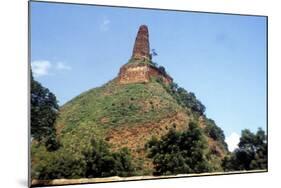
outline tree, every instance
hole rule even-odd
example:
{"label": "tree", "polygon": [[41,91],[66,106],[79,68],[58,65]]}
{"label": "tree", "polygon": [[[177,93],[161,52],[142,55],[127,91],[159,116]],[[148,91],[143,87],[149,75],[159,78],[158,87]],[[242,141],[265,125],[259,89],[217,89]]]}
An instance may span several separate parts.
{"label": "tree", "polygon": [[167,75],[165,68],[163,66],[159,66],[159,68],[158,69],[161,74],[166,75]]}
{"label": "tree", "polygon": [[155,49],[152,49],[150,54],[151,58],[153,56],[157,56],[158,55]]}
{"label": "tree", "polygon": [[148,158],[152,158],[155,169],[154,175],[164,175],[184,173],[199,173],[211,171],[211,167],[206,157],[208,152],[207,147],[207,142],[201,130],[196,123],[190,123],[187,130],[182,132],[178,132],[173,129],[170,130],[166,135],[162,136],[160,140],[158,140],[154,137],[148,142],[146,146],[149,150]]}
{"label": "tree", "polygon": [[194,93],[186,91],[184,88],[180,87],[175,83],[174,82],[170,84],[169,88],[165,87],[166,90],[176,99],[179,104],[187,108],[189,108],[195,112],[199,113],[199,115],[203,115],[205,111],[205,107],[196,97]]}
{"label": "tree", "polygon": [[32,73],[31,74],[31,137],[36,140],[45,144],[48,150],[54,150],[58,148],[58,142],[56,141],[56,137],[55,126],[54,128],[55,121],[58,115],[58,110],[59,108],[55,95],[48,90],[48,89],[44,87],[38,82],[33,78]]}
{"label": "tree", "polygon": [[265,132],[260,128],[259,128],[256,134],[252,133],[251,131],[247,129],[243,130],[241,136],[239,144],[238,143],[239,148],[237,149],[224,159],[223,164],[225,171],[240,170],[246,170],[263,169],[267,169],[267,145]]}
{"label": "tree", "polygon": [[[173,82],[168,85],[165,84],[162,79],[158,79],[157,82],[161,84],[168,93],[182,106],[186,108],[189,108],[195,112],[200,115],[203,115],[206,109],[204,105],[197,99],[194,93],[186,91],[184,88],[180,87],[179,87],[177,83]],[[158,69],[162,74],[167,75],[165,68],[162,66],[161,65]],[[154,66],[158,67],[155,65],[154,65]]]}
{"label": "tree", "polygon": [[126,148],[122,148],[120,151],[116,152],[110,152],[108,148],[110,147],[102,140],[95,141],[93,138],[91,142],[92,144],[92,150],[89,151],[84,153],[85,158],[86,162],[86,177],[90,178],[95,177],[100,177],[117,176],[115,175],[122,176],[129,176],[133,174],[134,170],[129,150]]}
{"label": "tree", "polygon": [[57,151],[49,152],[40,143],[37,147],[35,143],[32,147],[32,151],[33,159],[37,161],[32,166],[32,178],[37,179],[43,179],[48,180],[52,179],[69,178],[91,178],[98,177],[121,176],[130,176],[134,174],[135,170],[131,157],[129,150],[127,148],[123,148],[116,152],[111,152],[109,149],[109,145],[105,141],[92,138],[90,142],[90,147],[80,152],[75,151],[60,147]]}
{"label": "tree", "polygon": [[227,148],[227,145],[225,141],[225,136],[223,130],[219,127],[217,126],[214,120],[206,118],[206,126],[204,130],[205,132],[208,136],[222,144],[222,145],[225,150],[229,150]]}
{"label": "tree", "polygon": [[85,160],[83,160],[83,156],[61,148],[57,150],[52,152],[48,152],[45,146],[44,148],[42,144],[38,146],[35,147],[33,151],[35,157],[36,156],[37,162],[32,164],[32,172],[31,170],[32,178],[34,179],[49,180],[53,179],[68,178],[72,179],[75,178],[80,178],[85,177],[85,171],[86,167]]}

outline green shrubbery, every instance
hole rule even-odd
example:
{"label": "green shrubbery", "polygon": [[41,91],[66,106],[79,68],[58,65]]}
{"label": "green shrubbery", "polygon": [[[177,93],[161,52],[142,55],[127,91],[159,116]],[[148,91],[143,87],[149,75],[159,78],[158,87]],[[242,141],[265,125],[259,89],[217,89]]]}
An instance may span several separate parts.
{"label": "green shrubbery", "polygon": [[56,133],[55,129],[54,124],[58,115],[58,111],[59,107],[57,103],[56,96],[46,88],[41,85],[40,83],[33,79],[32,72],[31,74],[31,137],[36,140],[45,144],[48,150],[55,150],[59,148],[59,144],[56,139]]}
{"label": "green shrubbery", "polygon": [[172,129],[165,135],[159,140],[153,137],[146,145],[149,150],[149,153],[148,157],[152,158],[155,168],[154,175],[167,175],[171,174],[192,173],[197,173],[208,172],[212,170],[211,164],[209,163],[207,158],[208,154],[208,149],[207,142],[200,128],[194,123],[190,123],[187,130],[182,132],[178,132]]}
{"label": "green shrubbery", "polygon": [[65,178],[78,178],[85,177],[85,170],[86,164],[84,159],[82,155],[78,155],[68,151],[61,148],[58,150],[52,152],[48,152],[45,148],[45,147],[41,145],[37,146],[33,145],[32,152],[33,156],[32,169],[32,178],[35,179],[42,179],[47,180]]}
{"label": "green shrubbery", "polygon": [[256,134],[252,133],[250,130],[246,129],[241,132],[242,133],[239,144],[238,143],[239,148],[233,151],[230,155],[225,157],[223,161],[223,166],[225,171],[245,170],[266,169],[267,169],[267,145],[265,132],[261,129],[258,130]]}
{"label": "green shrubbery", "polygon": [[92,143],[93,149],[89,151],[84,153],[87,166],[86,168],[86,172],[85,176],[88,178],[97,177],[120,176],[129,176],[133,175],[134,171],[134,169],[131,158],[128,148],[122,148],[120,151],[116,152],[110,152],[108,148],[108,146],[104,141],[100,140],[98,141],[92,140]]}
{"label": "green shrubbery", "polygon": [[228,148],[227,150],[227,145],[225,141],[225,136],[223,130],[219,127],[218,127],[214,121],[215,120],[210,119],[206,119],[206,126],[204,130],[204,131],[208,136],[222,144],[223,147],[227,152]]}
{"label": "green shrubbery", "polygon": [[104,141],[100,140],[96,140],[92,139],[90,148],[88,148],[81,152],[73,152],[63,148],[53,152],[48,152],[44,146],[34,144],[32,150],[33,159],[37,160],[32,169],[32,177],[35,179],[43,179],[50,180],[48,179],[71,178],[84,178],[101,177],[116,176],[114,175],[123,176],[130,176],[134,174],[135,169],[133,165],[129,150],[127,148],[123,148],[116,152],[110,152],[109,147]]}
{"label": "green shrubbery", "polygon": [[160,83],[161,83],[168,93],[182,106],[190,109],[194,112],[200,114],[198,115],[203,115],[205,111],[206,108],[205,107],[196,97],[194,93],[186,91],[184,88],[180,87],[175,83],[174,82],[168,85],[164,84],[162,79],[160,78],[156,79],[156,81]]}

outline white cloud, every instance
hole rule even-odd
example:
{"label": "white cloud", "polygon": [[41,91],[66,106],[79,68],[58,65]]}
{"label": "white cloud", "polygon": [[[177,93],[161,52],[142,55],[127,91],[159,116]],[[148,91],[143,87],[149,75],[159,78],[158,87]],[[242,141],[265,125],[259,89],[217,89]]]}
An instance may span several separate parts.
{"label": "white cloud", "polygon": [[70,70],[73,68],[69,66],[64,63],[60,62],[58,62],[57,64],[56,62],[56,67],[54,67],[58,70]]}
{"label": "white cloud", "polygon": [[32,70],[34,77],[38,77],[43,76],[50,75],[50,73],[54,73],[56,71],[67,71],[73,69],[70,66],[62,62],[51,62],[47,60],[35,60],[37,61],[32,61],[31,64]]}
{"label": "white cloud", "polygon": [[105,18],[103,18],[102,23],[100,25],[100,29],[101,31],[105,31],[109,30],[109,26],[111,22],[109,19]]}
{"label": "white cloud", "polygon": [[234,151],[237,147],[238,149],[238,144],[240,140],[240,135],[234,132],[232,133],[231,134],[231,135],[227,137],[226,138],[225,140],[228,145],[228,149],[231,151]]}
{"label": "white cloud", "polygon": [[50,70],[52,66],[50,62],[46,60],[39,60],[37,61],[32,61],[31,64],[33,75],[36,77],[47,75],[48,75]]}

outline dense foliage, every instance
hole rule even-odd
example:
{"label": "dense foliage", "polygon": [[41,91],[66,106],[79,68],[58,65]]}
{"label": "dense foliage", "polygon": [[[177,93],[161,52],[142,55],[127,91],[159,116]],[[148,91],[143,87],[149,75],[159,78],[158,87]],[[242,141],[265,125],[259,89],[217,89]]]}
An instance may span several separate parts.
{"label": "dense foliage", "polygon": [[37,145],[33,144],[32,147],[32,169],[31,174],[33,179],[49,180],[53,179],[68,178],[79,178],[84,177],[85,173],[86,163],[83,156],[73,153],[61,147],[58,150],[50,152],[46,150],[46,148],[41,144]]}
{"label": "dense foliage", "polygon": [[214,121],[215,120],[210,119],[206,119],[206,126],[204,130],[205,132],[208,136],[222,144],[222,146],[225,150],[229,150],[227,148],[227,145],[225,141],[225,136],[223,130],[219,127],[218,127]]}
{"label": "dense foliage", "polygon": [[33,79],[33,77],[31,74],[31,134],[32,138],[40,142],[45,143],[46,146],[48,150],[53,150],[58,149],[59,145],[56,139],[56,134],[54,125],[56,119],[58,115],[58,107],[59,109],[55,95],[46,88],[41,85],[40,83]]}
{"label": "dense foliage", "polygon": [[190,123],[187,130],[182,132],[178,132],[172,129],[165,135],[159,140],[152,138],[147,144],[147,148],[149,149],[149,153],[148,157],[152,158],[153,162],[155,166],[155,175],[164,175],[186,173],[199,173],[211,171],[211,166],[207,160],[208,152],[207,147],[207,143],[202,131],[195,123]]}
{"label": "dense foliage", "polygon": [[121,150],[117,152],[110,152],[109,147],[104,141],[100,140],[96,140],[92,139],[90,148],[88,148],[84,151],[80,153],[76,152],[72,152],[64,148],[60,148],[58,151],[50,152],[46,151],[42,145],[34,146],[33,150],[33,154],[38,161],[34,166],[32,170],[32,174],[33,178],[38,179],[43,179],[50,180],[48,179],[71,178],[84,178],[101,177],[116,176],[114,175],[123,176],[128,176],[133,174],[135,169],[132,164],[129,150],[126,148],[119,149]]}
{"label": "dense foliage", "polygon": [[242,133],[239,144],[238,143],[239,148],[237,149],[224,159],[223,164],[225,171],[242,170],[268,169],[267,168],[267,144],[265,132],[261,129],[258,129],[257,133],[255,134],[250,131],[251,130],[246,129],[241,132]]}
{"label": "dense foliage", "polygon": [[98,177],[117,176],[115,175],[122,176],[129,176],[133,174],[134,170],[132,163],[130,154],[128,148],[123,148],[118,152],[110,152],[108,148],[108,145],[103,141],[102,140],[98,141],[92,140],[92,144],[93,148],[90,152],[86,152],[85,154],[86,166],[86,172],[85,176],[89,178],[94,177]]}
{"label": "dense foliage", "polygon": [[[203,115],[206,109],[204,105],[198,100],[193,92],[189,92],[184,89],[185,88],[180,87],[175,83],[174,82],[168,85],[162,83],[164,82],[160,79],[157,79],[158,82],[162,84],[168,93],[182,106],[190,109],[194,112],[200,114],[198,115]],[[165,69],[162,70],[165,71]]]}

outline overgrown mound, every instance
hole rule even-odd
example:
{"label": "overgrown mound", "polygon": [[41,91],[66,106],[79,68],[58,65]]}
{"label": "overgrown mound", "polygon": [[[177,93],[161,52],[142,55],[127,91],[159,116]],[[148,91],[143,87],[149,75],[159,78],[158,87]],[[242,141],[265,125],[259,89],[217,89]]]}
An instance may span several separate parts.
{"label": "overgrown mound", "polygon": [[152,82],[145,84],[140,83],[130,84],[117,84],[113,81],[101,87],[93,89],[83,93],[67,103],[61,109],[61,114],[57,124],[63,126],[61,133],[62,135],[70,131],[81,124],[86,123],[90,126],[92,124],[100,125],[99,129],[116,128],[123,125],[130,126],[137,124],[142,124],[154,121],[158,121],[168,116],[169,114],[178,112],[183,110],[171,96],[165,90],[158,82]]}
{"label": "overgrown mound", "polygon": [[[178,131],[184,131],[189,123],[193,122],[199,125],[207,144],[204,153],[208,153],[208,161],[212,167],[212,171],[221,171],[221,160],[227,152],[227,147],[224,141],[224,135],[221,129],[216,126],[215,122],[207,118],[204,114],[205,108],[200,101],[198,101],[193,93],[190,93],[174,84],[167,85],[157,78],[153,78],[147,83],[119,84],[116,79],[113,80],[101,87],[92,89],[81,94],[64,105],[60,109],[60,115],[56,122],[57,138],[60,144],[59,150],[48,152],[42,144],[33,142],[32,147],[32,172],[33,178],[45,179],[64,178],[99,177],[117,175],[124,176],[153,174],[155,165],[150,157],[148,156],[149,152],[145,146],[153,137],[158,139],[164,136],[172,129]],[[103,173],[98,173],[96,163],[101,164],[111,164],[115,167]],[[108,147],[109,151],[95,150],[100,144],[93,144],[93,139],[95,143],[105,143],[101,145]],[[97,163],[91,162],[93,158],[100,157]],[[70,172],[64,175],[64,171]],[[57,171],[58,168],[62,170]]]}

